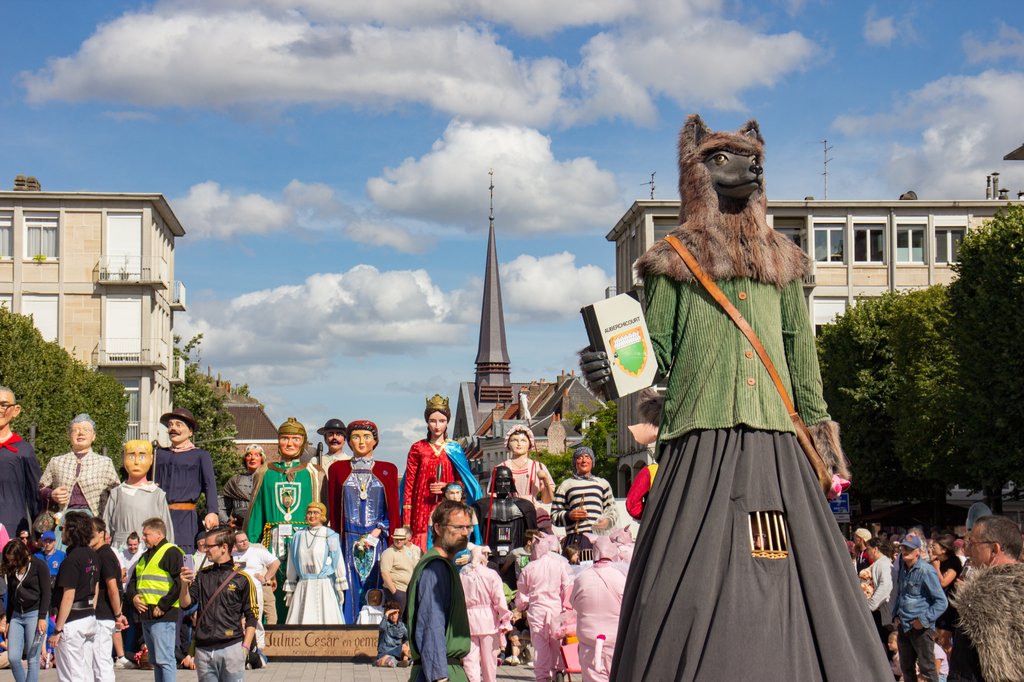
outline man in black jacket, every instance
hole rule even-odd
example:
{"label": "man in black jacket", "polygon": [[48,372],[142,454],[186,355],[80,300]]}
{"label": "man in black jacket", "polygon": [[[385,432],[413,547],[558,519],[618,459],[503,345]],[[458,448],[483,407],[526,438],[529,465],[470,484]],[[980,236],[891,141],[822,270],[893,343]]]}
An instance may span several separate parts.
{"label": "man in black jacket", "polygon": [[210,563],[196,574],[187,569],[183,570],[180,604],[187,609],[194,601],[199,605],[195,630],[195,664],[200,679],[209,679],[212,675],[222,682],[235,682],[244,676],[247,653],[251,650],[259,611],[255,585],[248,575],[235,567],[231,554],[234,546],[234,529],[218,528],[206,533],[206,551]]}

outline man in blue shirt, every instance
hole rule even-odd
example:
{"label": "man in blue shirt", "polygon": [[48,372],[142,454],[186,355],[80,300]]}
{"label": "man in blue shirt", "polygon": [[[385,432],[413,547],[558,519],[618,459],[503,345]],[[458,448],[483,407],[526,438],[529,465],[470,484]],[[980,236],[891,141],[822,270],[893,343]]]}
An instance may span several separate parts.
{"label": "man in blue shirt", "polygon": [[47,566],[50,572],[52,582],[56,577],[61,564],[65,558],[66,554],[65,552],[57,548],[55,533],[52,531],[46,531],[41,536],[41,540],[43,549],[34,555],[44,562]]}
{"label": "man in blue shirt", "polygon": [[936,620],[947,608],[948,602],[940,583],[938,572],[926,561],[921,561],[922,541],[918,535],[909,535],[900,543],[903,550],[902,558],[906,569],[901,572],[898,584],[894,610],[894,624],[898,633],[898,648],[904,680],[919,680],[915,665],[919,669],[920,679],[938,682],[934,642]]}

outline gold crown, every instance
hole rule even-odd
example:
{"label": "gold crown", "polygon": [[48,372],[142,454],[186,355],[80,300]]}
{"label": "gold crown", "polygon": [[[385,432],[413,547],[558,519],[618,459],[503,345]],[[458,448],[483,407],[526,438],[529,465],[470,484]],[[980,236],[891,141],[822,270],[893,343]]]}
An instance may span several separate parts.
{"label": "gold crown", "polygon": [[443,397],[439,394],[436,394],[426,400],[426,406],[428,409],[439,410],[449,410],[449,400],[447,397]]}
{"label": "gold crown", "polygon": [[307,435],[305,428],[295,417],[289,417],[286,422],[280,425],[278,429],[278,435],[299,435],[306,439]]}

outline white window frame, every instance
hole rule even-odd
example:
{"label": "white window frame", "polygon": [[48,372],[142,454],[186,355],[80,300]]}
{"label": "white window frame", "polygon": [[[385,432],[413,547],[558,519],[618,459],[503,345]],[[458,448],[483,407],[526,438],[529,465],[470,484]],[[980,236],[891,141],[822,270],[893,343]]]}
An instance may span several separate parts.
{"label": "white window frame", "polygon": [[[960,239],[957,243],[957,253],[959,250],[959,245],[966,236],[967,230],[965,226],[946,226],[944,225],[935,227],[934,258],[935,264],[946,265],[958,262],[958,257],[949,258],[953,248],[952,234],[960,232]],[[940,260],[940,254],[938,245],[941,235],[944,239],[945,260]]]}
{"label": "white window frame", "polygon": [[13,258],[13,212],[4,211],[0,211],[0,260],[9,260]]}
{"label": "white window frame", "polygon": [[[60,308],[58,294],[23,294],[21,298],[21,314],[33,316],[33,323],[46,341],[57,342],[60,337]],[[35,316],[41,312],[40,319]]]}
{"label": "white window frame", "polygon": [[[24,248],[25,252],[24,256],[26,260],[34,260],[37,255],[46,256],[46,261],[58,259],[60,251],[60,214],[56,212],[24,212],[23,217],[25,236]],[[52,253],[30,249],[32,231],[36,229],[41,230],[54,230]],[[39,240],[42,241],[42,234]]]}
{"label": "white window frame", "polygon": [[[896,233],[896,262],[903,264],[925,264],[927,255],[927,222],[907,222],[897,224]],[[920,243],[920,258],[913,258],[913,241],[912,237],[914,233],[919,233]],[[906,245],[900,244],[906,238]]]}
{"label": "white window frame", "polygon": [[[853,250],[852,255],[854,264],[869,265],[884,265],[886,262],[886,244],[887,240],[886,231],[886,224],[882,222],[859,221],[854,223],[853,230]],[[858,234],[867,232],[867,239],[865,243],[868,252],[865,259],[861,259],[857,257],[857,242]],[[874,232],[879,232],[882,238],[882,242],[879,249],[879,259],[873,259],[871,252],[871,239]]]}
{"label": "white window frame", "polygon": [[[814,223],[813,228],[814,239],[813,244],[815,262],[819,264],[845,264],[847,255],[845,230],[846,226],[845,222],[831,222],[824,221]],[[818,234],[823,232],[826,236],[825,245],[827,254],[825,260],[819,260],[817,255],[818,249]],[[842,241],[842,249],[839,259],[833,258],[833,235],[838,232]]]}

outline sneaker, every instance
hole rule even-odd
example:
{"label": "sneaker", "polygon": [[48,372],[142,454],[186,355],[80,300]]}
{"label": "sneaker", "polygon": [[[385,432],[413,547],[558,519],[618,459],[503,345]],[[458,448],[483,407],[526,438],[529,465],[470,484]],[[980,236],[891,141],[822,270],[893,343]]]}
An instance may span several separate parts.
{"label": "sneaker", "polygon": [[135,669],[136,665],[126,658],[122,656],[117,659],[114,663],[114,669]]}

